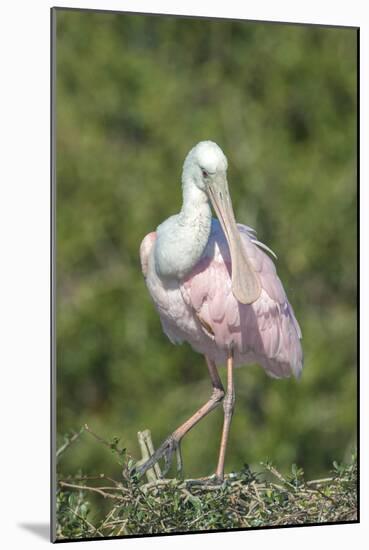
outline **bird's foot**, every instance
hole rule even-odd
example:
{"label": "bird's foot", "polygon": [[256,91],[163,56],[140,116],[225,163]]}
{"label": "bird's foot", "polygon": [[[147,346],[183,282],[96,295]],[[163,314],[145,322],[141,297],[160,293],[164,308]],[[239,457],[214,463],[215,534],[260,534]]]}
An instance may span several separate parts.
{"label": "bird's foot", "polygon": [[138,474],[139,477],[143,476],[146,472],[156,464],[159,460],[164,459],[164,466],[162,470],[160,478],[164,478],[171,466],[174,453],[176,453],[177,467],[178,477],[182,477],[183,464],[180,446],[180,440],[178,440],[172,435],[170,435],[145,463],[133,469],[133,473]]}
{"label": "bird's foot", "polygon": [[213,475],[205,477],[193,479],[187,479],[186,481],[186,485],[194,487],[205,487],[203,488],[210,487],[222,487],[226,482],[223,477],[220,477],[215,474],[213,474]]}

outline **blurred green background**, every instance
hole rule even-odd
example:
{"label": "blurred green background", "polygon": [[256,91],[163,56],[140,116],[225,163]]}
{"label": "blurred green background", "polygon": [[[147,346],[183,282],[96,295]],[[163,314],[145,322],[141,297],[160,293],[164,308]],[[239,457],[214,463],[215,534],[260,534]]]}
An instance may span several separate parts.
{"label": "blurred green background", "polygon": [[[204,360],[186,344],[174,347],[164,335],[158,317],[145,286],[139,263],[139,245],[144,236],[181,207],[180,177],[183,160],[189,149],[201,139],[215,140],[229,159],[229,180],[237,221],[253,226],[261,239],[278,254],[277,268],[302,328],[305,368],[301,381],[269,379],[258,365],[236,370],[236,406],[225,471],[239,470],[245,462],[254,465],[269,459],[283,472],[295,461],[311,478],[326,474],[334,460],[345,460],[355,445],[356,419],[356,33],[353,29],[57,10],[57,416],[58,444],[66,434],[86,423],[104,438],[121,437],[121,443],[138,459],[137,431],[150,427],[156,446],[208,398],[211,388]],[[212,474],[216,465],[222,420],[221,407],[195,427],[182,443],[186,476]],[[120,473],[108,450],[85,437],[62,457],[62,473]]]}

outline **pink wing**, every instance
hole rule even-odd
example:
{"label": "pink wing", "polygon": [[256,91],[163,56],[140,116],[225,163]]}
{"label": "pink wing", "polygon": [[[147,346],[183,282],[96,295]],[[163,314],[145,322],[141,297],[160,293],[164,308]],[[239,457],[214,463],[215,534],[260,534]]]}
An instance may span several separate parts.
{"label": "pink wing", "polygon": [[233,347],[236,364],[259,362],[272,377],[300,376],[303,360],[300,341],[301,331],[277,273],[273,261],[258,247],[263,245],[256,240],[253,230],[243,225],[238,225],[247,254],[261,281],[262,291],[258,300],[250,305],[241,304],[234,298],[231,288],[231,261],[228,246],[218,220],[213,220],[211,235],[203,257],[182,283],[181,288],[183,296],[187,304],[194,309],[208,335],[213,337],[217,347],[224,349]]}
{"label": "pink wing", "polygon": [[140,258],[142,271],[145,278],[146,278],[148,272],[148,268],[149,256],[153,245],[156,239],[156,232],[151,232],[145,236],[141,243],[140,248]]}

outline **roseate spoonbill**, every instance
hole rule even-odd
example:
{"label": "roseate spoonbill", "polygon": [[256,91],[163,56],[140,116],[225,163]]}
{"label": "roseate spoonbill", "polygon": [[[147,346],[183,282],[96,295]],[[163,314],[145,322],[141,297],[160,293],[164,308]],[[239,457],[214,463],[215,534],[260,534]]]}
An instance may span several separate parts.
{"label": "roseate spoonbill", "polygon": [[[233,376],[234,366],[259,363],[270,376],[278,378],[300,375],[303,363],[300,328],[277,273],[273,262],[263,249],[274,255],[268,247],[258,241],[254,230],[244,225],[236,224],[226,177],[227,159],[218,145],[211,141],[201,141],[189,152],[184,162],[182,175],[183,203],[180,213],[170,217],[144,238],[140,247],[140,259],[147,287],[159,314],[164,332],[174,344],[187,342],[205,357],[213,389],[212,395],[204,405],[172,433],[148,460],[136,470],[142,475],[160,459],[166,460],[163,475],[168,471],[175,451],[177,456],[178,470],[182,469],[180,446],[183,436],[198,422],[223,401],[224,420],[215,479],[222,481],[224,474],[225,454],[235,399]],[[225,392],[216,365],[227,364],[227,387]],[[218,220],[212,218],[210,203],[213,207]]]}

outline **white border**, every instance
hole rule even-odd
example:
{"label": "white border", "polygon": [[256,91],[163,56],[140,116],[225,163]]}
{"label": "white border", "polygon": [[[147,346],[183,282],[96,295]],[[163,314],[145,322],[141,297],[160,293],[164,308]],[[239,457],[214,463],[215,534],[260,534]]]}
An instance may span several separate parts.
{"label": "white border", "polygon": [[[1,297],[1,420],[3,424],[1,431],[1,539],[4,547],[20,547],[35,548],[48,542],[20,524],[47,525],[49,518],[49,174],[49,8],[54,4],[47,0],[5,2],[1,9],[0,49],[1,61],[1,175],[0,179]],[[366,3],[353,0],[347,3],[311,0],[307,2],[262,0],[244,3],[232,0],[216,5],[210,1],[181,0],[169,1],[69,0],[58,5],[146,12],[201,15],[252,19],[361,26],[361,83],[362,89],[361,112],[361,181],[368,183],[368,41],[369,18],[365,12]],[[361,459],[362,494],[361,525],[300,528],[232,533],[93,542],[93,548],[105,545],[124,545],[133,548],[181,548],[228,544],[237,548],[246,545],[262,548],[304,548],[331,546],[338,550],[357,545],[360,539],[368,536],[368,435],[369,399],[363,395],[361,401]],[[368,262],[364,247],[368,240],[367,229],[368,186],[362,183],[361,198],[362,226],[362,281],[369,281]],[[364,343],[367,330],[369,303],[366,285],[362,285],[361,332]],[[362,351],[361,389],[368,387],[368,355],[367,346]]]}

